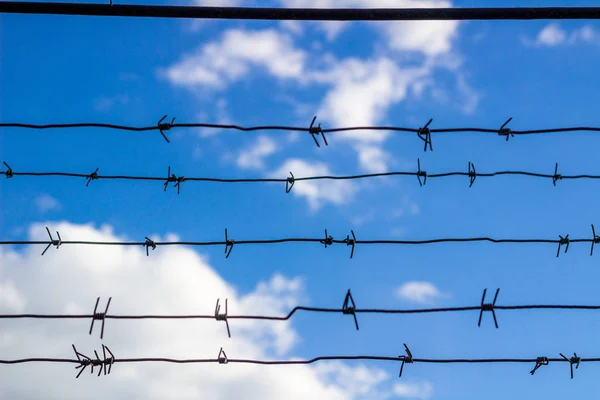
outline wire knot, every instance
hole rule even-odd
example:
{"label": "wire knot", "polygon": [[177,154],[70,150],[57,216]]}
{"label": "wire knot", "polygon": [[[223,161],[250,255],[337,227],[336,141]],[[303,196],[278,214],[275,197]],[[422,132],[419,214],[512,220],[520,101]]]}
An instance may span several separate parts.
{"label": "wire knot", "polygon": [[404,344],[406,355],[399,355],[401,356],[398,356],[402,358],[402,362],[399,374],[399,377],[401,377],[403,372],[403,368],[405,363],[413,363],[414,361],[413,356],[410,350],[407,346],[408,345]]}
{"label": "wire knot", "polygon": [[98,297],[95,306],[90,327],[89,333],[91,336],[93,329],[94,323],[97,319],[98,320],[102,321],[101,332],[100,338],[103,339],[104,330],[105,324],[105,320],[112,298],[110,296],[104,312],[97,312],[97,308],[99,303],[100,297]]}
{"label": "wire knot", "polygon": [[158,121],[157,126],[161,134],[168,144],[170,142],[164,132],[170,130],[173,126],[175,120],[175,116],[170,123],[168,122],[163,123],[163,119],[164,121],[168,115],[165,115]]}
{"label": "wire knot", "polygon": [[578,357],[576,353],[574,353],[574,357],[568,358],[564,355],[561,353],[559,353],[562,357],[564,359],[570,363],[570,370],[571,378],[572,380],[574,376],[573,371],[573,365],[575,365],[575,369],[578,369],[579,366],[581,361],[581,357]]}
{"label": "wire knot", "polygon": [[96,168],[94,172],[87,176],[87,181],[86,186],[87,188],[92,180],[97,180],[99,179],[98,172],[99,168]]}
{"label": "wire knot", "polygon": [[559,235],[558,245],[556,258],[557,257],[559,257],[561,246],[565,245],[565,249],[564,253],[566,253],[568,250],[570,242],[569,235],[568,233],[565,237]]}
{"label": "wire knot", "polygon": [[222,347],[221,347],[217,360],[219,364],[226,364],[228,363],[228,359],[226,354]]}
{"label": "wire knot", "polygon": [[422,127],[418,129],[417,134],[419,138],[423,141],[424,141],[424,149],[425,153],[427,150],[428,144],[429,146],[430,151],[433,151],[432,146],[431,133],[431,129],[430,131],[429,126],[432,121],[432,119],[430,119],[425,126]]}
{"label": "wire knot", "polygon": [[308,131],[311,135],[317,146],[317,147],[321,147],[317,140],[315,136],[320,134],[323,138],[325,145],[328,145],[328,143],[324,132],[321,127],[321,125],[319,122],[318,126],[314,126],[317,117],[315,115],[309,127]]}
{"label": "wire knot", "polygon": [[511,130],[510,128],[506,128],[506,126],[512,119],[512,117],[511,117],[503,124],[498,132],[498,134],[502,136],[506,136],[506,141],[508,141],[509,137],[510,136],[514,137],[514,135]]}
{"label": "wire knot", "polygon": [[62,244],[62,240],[58,231],[56,231],[56,233],[58,237],[58,239],[54,239],[51,234],[48,227],[46,227],[46,229],[50,239],[50,241],[45,249],[41,254],[43,256],[46,252],[51,246],[56,246],[57,251]]}
{"label": "wire knot", "polygon": [[496,292],[492,303],[485,303],[485,300],[487,289],[484,289],[481,301],[480,308],[480,312],[478,324],[478,327],[480,327],[482,319],[483,313],[484,311],[488,311],[492,313],[493,319],[494,319],[495,327],[498,328],[497,317],[496,319],[495,309],[495,305],[499,292],[499,287]]}
{"label": "wire knot", "polygon": [[332,236],[328,236],[328,232],[326,228],[325,231],[325,239],[319,242],[325,246],[323,247],[327,248],[328,245],[332,245],[333,243],[333,238]]}
{"label": "wire knot", "polygon": [[[421,170],[420,159],[418,159],[418,170],[416,174],[417,177],[420,185],[421,187],[426,184],[427,174],[426,172]],[[421,177],[423,177],[423,181],[421,181]]]}
{"label": "wire knot", "polygon": [[234,240],[230,239],[228,239],[228,231],[226,227],[225,232],[225,248],[226,258],[228,258],[233,248],[234,244]]}
{"label": "wire knot", "polygon": [[164,183],[164,191],[166,192],[169,183],[173,182],[175,187],[177,188],[177,194],[180,194],[181,183],[185,181],[186,179],[182,176],[178,177],[174,174],[171,174],[171,170],[169,165],[168,170],[167,179]]}
{"label": "wire knot", "polygon": [[473,183],[474,183],[477,176],[475,167],[473,163],[469,162],[468,165],[468,175],[470,182],[469,188],[472,187]]}
{"label": "wire knot", "polygon": [[345,315],[353,315],[355,324],[357,330],[359,330],[359,328],[356,315],[356,306],[353,297],[352,297],[350,289],[348,289],[343,305],[342,309],[342,313]]}
{"label": "wire knot", "polygon": [[289,193],[294,185],[295,181],[295,179],[293,174],[290,170],[290,174],[291,176],[286,178],[286,193]]}
{"label": "wire knot", "polygon": [[214,316],[216,321],[224,321],[226,324],[228,335],[230,339],[231,337],[230,330],[227,317],[228,313],[228,299],[225,300],[225,313],[221,314],[220,311],[220,299],[217,299]]}
{"label": "wire knot", "polygon": [[352,238],[351,240],[348,234],[345,240],[344,238],[344,242],[345,242],[347,246],[352,246],[350,256],[351,260],[353,257],[356,242],[356,238],[354,233],[352,229],[351,232]]}
{"label": "wire knot", "polygon": [[12,178],[14,175],[12,168],[5,162],[3,160],[3,164],[7,167],[7,171],[4,172],[6,178]]}
{"label": "wire knot", "polygon": [[[115,361],[115,356],[106,345],[102,345],[103,358],[101,360],[98,354],[94,349],[95,357],[97,358],[93,359],[77,351],[75,346],[72,343],[72,347],[76,355],[79,364],[75,369],[81,369],[75,378],[78,378],[89,365],[92,374],[94,371],[94,367],[100,367],[100,369],[97,376],[100,376],[103,371],[105,375],[110,374],[113,365]],[[106,354],[107,350],[110,355],[108,358]]]}
{"label": "wire knot", "polygon": [[542,366],[547,365],[549,364],[549,360],[548,357],[537,357],[535,366],[530,372],[531,375],[534,375],[537,370],[538,369]]}
{"label": "wire knot", "polygon": [[555,166],[555,171],[553,176],[552,177],[553,181],[553,185],[556,186],[556,181],[558,180],[562,180],[563,178],[561,174],[558,174],[558,163],[556,163]]}
{"label": "wire knot", "polygon": [[591,224],[592,230],[593,238],[591,241],[591,245],[590,256],[594,255],[593,254],[595,244],[599,244],[600,242],[600,236],[596,235],[595,229],[593,224]]}
{"label": "wire knot", "polygon": [[146,252],[148,257],[149,255],[149,248],[152,248],[152,250],[155,250],[157,246],[155,242],[149,238],[147,237],[145,237],[145,243],[143,244],[146,248]]}

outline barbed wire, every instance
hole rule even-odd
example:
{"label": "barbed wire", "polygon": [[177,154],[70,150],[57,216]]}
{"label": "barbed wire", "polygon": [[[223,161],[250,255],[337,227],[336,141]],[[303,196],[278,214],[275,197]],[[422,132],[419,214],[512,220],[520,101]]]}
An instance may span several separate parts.
{"label": "barbed wire", "polygon": [[116,358],[107,346],[102,345],[103,359],[94,350],[95,358],[89,357],[79,351],[72,345],[76,358],[51,358],[43,357],[16,359],[10,360],[0,358],[0,364],[11,365],[26,363],[67,363],[78,364],[75,368],[80,370],[76,377],[77,379],[89,365],[90,373],[94,373],[94,367],[99,367],[98,376],[110,374],[113,365],[117,363],[131,363],[154,362],[185,364],[244,364],[267,365],[304,365],[316,363],[321,361],[342,360],[340,361],[358,360],[400,362],[399,377],[402,377],[404,365],[414,363],[443,364],[524,363],[536,363],[530,372],[532,376],[542,366],[547,365],[551,362],[568,362],[570,366],[570,375],[572,380],[574,376],[573,367],[577,368],[583,363],[600,362],[600,358],[581,358],[576,353],[571,357],[566,357],[563,353],[559,353],[561,357],[552,358],[548,357],[524,358],[493,358],[477,359],[465,358],[445,359],[415,358],[408,346],[404,344],[406,354],[395,357],[385,356],[360,355],[344,356],[320,356],[303,360],[266,360],[229,358],[221,347],[217,358],[195,359],[181,359],[157,357],[131,358]]}
{"label": "barbed wire", "polygon": [[145,236],[145,241],[99,241],[77,240],[62,240],[59,231],[55,240],[47,226],[46,229],[50,240],[46,241],[40,240],[8,240],[0,241],[0,245],[47,245],[41,255],[43,256],[51,246],[55,246],[57,250],[64,245],[130,246],[144,246],[149,257],[149,249],[155,250],[157,246],[167,246],[171,245],[204,247],[205,246],[224,246],[225,259],[229,257],[235,245],[265,245],[289,243],[319,243],[327,247],[334,244],[344,244],[351,247],[350,258],[353,258],[355,246],[359,244],[364,245],[424,245],[442,243],[487,242],[497,244],[503,243],[520,244],[558,244],[556,256],[558,258],[563,247],[566,254],[571,243],[591,243],[590,256],[593,255],[595,244],[600,243],[600,236],[596,235],[594,226],[592,223],[592,238],[581,238],[571,239],[568,234],[564,236],[560,235],[558,239],[527,238],[502,238],[480,237],[440,238],[417,240],[395,240],[387,239],[365,240],[357,240],[354,231],[344,239],[335,239],[329,235],[326,228],[324,237],[318,238],[303,237],[270,239],[234,240],[229,238],[227,229],[225,229],[225,241],[155,241]]}
{"label": "barbed wire", "polygon": [[158,131],[169,144],[170,142],[165,132],[180,128],[199,128],[243,131],[247,132],[256,131],[281,131],[304,132],[309,133],[318,147],[320,146],[317,136],[321,136],[325,145],[329,145],[325,133],[330,133],[354,131],[390,131],[394,132],[416,134],[419,139],[424,142],[424,151],[432,150],[432,133],[487,133],[502,136],[508,139],[517,135],[528,135],[573,132],[600,132],[600,127],[589,127],[581,126],[524,130],[513,130],[507,127],[512,118],[507,119],[499,128],[462,127],[454,128],[429,128],[434,119],[429,120],[424,126],[417,128],[394,126],[362,126],[344,127],[324,129],[321,124],[315,125],[316,115],[308,127],[273,125],[251,126],[247,127],[239,125],[200,123],[175,123],[175,117],[169,122],[164,122],[168,115],[164,115],[155,125],[145,126],[135,126],[92,122],[72,123],[34,124],[15,122],[0,123],[0,128],[52,129],[99,128],[139,132]]}
{"label": "barbed wire", "polygon": [[600,179],[600,175],[586,174],[564,175],[558,173],[558,163],[555,164],[554,173],[550,174],[516,170],[512,171],[499,171],[487,173],[477,172],[474,163],[468,162],[467,171],[456,171],[431,174],[421,169],[420,159],[417,159],[418,171],[399,171],[340,176],[328,175],[301,177],[295,177],[291,170],[290,176],[285,178],[225,178],[203,177],[192,177],[178,176],[171,172],[171,168],[169,165],[166,177],[121,175],[100,175],[98,167],[92,173],[47,172],[16,172],[6,161],[2,163],[8,168],[4,171],[0,171],[0,175],[5,175],[8,179],[16,176],[33,177],[60,177],[81,178],[86,181],[86,188],[93,180],[124,180],[147,181],[159,181],[163,183],[165,193],[169,184],[173,182],[173,187],[177,188],[177,193],[180,194],[182,182],[242,183],[286,183],[285,191],[289,194],[296,182],[322,180],[353,180],[395,176],[412,176],[417,177],[420,186],[426,185],[427,179],[444,178],[459,176],[469,177],[469,187],[472,187],[477,177],[523,176],[546,179],[551,179],[555,187],[558,180]]}
{"label": "barbed wire", "polygon": [[531,7],[491,8],[354,8],[281,8],[175,6],[113,4],[113,0],[110,0],[104,4],[66,3],[52,2],[16,2],[8,1],[0,2],[0,13],[42,14],[59,15],[176,18],[227,19],[260,20],[294,20],[339,21],[444,20],[510,20],[567,19],[600,19],[600,7]]}
{"label": "barbed wire", "polygon": [[357,314],[423,314],[474,311],[479,311],[478,327],[480,328],[484,312],[491,312],[495,327],[499,328],[495,310],[505,310],[509,311],[543,309],[566,310],[600,310],[600,305],[497,305],[496,303],[500,289],[497,290],[491,303],[485,303],[487,289],[484,289],[480,304],[475,306],[424,308],[418,309],[399,309],[357,308],[349,288],[341,308],[332,308],[297,306],[285,315],[281,316],[255,315],[229,315],[228,310],[228,299],[225,300],[225,312],[221,312],[220,299],[217,299],[214,314],[162,315],[153,314],[149,315],[128,315],[108,314],[108,310],[112,297],[108,301],[104,312],[97,312],[100,297],[98,297],[92,314],[35,314],[31,313],[15,314],[0,314],[0,320],[7,319],[91,319],[89,334],[92,334],[95,320],[101,322],[101,329],[100,338],[103,339],[105,324],[106,319],[127,320],[155,319],[162,320],[201,319],[212,319],[225,322],[229,339],[231,336],[229,320],[255,320],[278,321],[288,321],[295,313],[300,312],[353,315],[356,330],[359,330]]}

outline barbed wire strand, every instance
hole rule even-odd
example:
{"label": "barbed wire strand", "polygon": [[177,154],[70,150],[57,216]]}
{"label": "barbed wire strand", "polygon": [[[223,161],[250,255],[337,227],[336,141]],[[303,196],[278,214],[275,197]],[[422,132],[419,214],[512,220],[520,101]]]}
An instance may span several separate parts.
{"label": "barbed wire strand", "polygon": [[225,321],[228,335],[231,338],[231,332],[228,320],[253,320],[286,321],[292,318],[295,313],[300,311],[318,313],[353,315],[356,327],[359,331],[359,327],[356,314],[423,314],[474,311],[479,311],[478,327],[480,326],[484,312],[491,312],[496,329],[498,324],[495,310],[505,310],[509,311],[520,310],[548,309],[559,310],[600,310],[600,305],[497,305],[496,302],[500,289],[497,290],[492,303],[485,303],[487,288],[483,292],[480,305],[474,306],[425,308],[417,309],[403,309],[357,308],[349,288],[341,308],[332,308],[297,306],[284,316],[250,315],[252,314],[234,315],[228,315],[228,299],[225,300],[225,312],[221,314],[220,299],[217,300],[214,314],[162,315],[155,314],[145,315],[128,315],[108,314],[108,308],[112,298],[109,298],[105,311],[99,313],[97,310],[100,298],[98,297],[92,314],[36,314],[32,313],[12,314],[0,314],[0,319],[91,319],[89,334],[91,335],[95,321],[100,320],[102,324],[100,338],[103,339],[105,319],[128,320],[157,319],[161,320],[202,319],[214,319],[218,321]]}
{"label": "barbed wire strand", "polygon": [[61,15],[176,18],[271,20],[357,21],[424,20],[494,20],[583,19],[600,19],[600,7],[556,7],[466,8],[377,8],[365,9],[353,8],[349,9],[339,8],[256,8],[230,7],[173,6],[116,4],[110,0],[103,4],[91,4],[77,3],[5,1],[0,3],[0,13],[40,14]]}
{"label": "barbed wire strand", "polygon": [[196,123],[175,123],[175,117],[169,122],[162,122],[167,118],[165,114],[155,125],[147,126],[135,126],[92,122],[70,123],[34,124],[15,122],[0,123],[0,128],[16,128],[37,129],[41,130],[52,129],[100,128],[138,132],[158,131],[166,141],[170,142],[165,132],[173,129],[184,128],[198,128],[228,130],[235,130],[248,132],[257,131],[280,131],[307,132],[312,136],[317,146],[321,147],[315,136],[321,135],[326,145],[328,144],[325,134],[330,133],[354,131],[387,131],[416,134],[418,138],[424,142],[424,152],[428,148],[433,151],[431,134],[444,133],[488,133],[502,136],[508,139],[517,135],[528,135],[573,132],[600,132],[600,127],[579,126],[556,128],[533,129],[527,130],[513,130],[507,127],[512,118],[507,119],[499,128],[464,127],[452,128],[430,128],[433,119],[429,120],[424,126],[417,128],[394,126],[355,126],[324,129],[319,124],[315,127],[316,115],[312,120],[311,124],[307,127],[277,125],[247,126],[224,124]]}
{"label": "barbed wire strand", "polygon": [[295,182],[322,180],[353,180],[397,176],[412,176],[417,177],[421,187],[430,179],[456,177],[469,177],[469,187],[472,187],[477,177],[490,178],[504,176],[522,176],[552,180],[555,187],[558,180],[600,179],[600,175],[588,174],[563,175],[558,173],[558,163],[555,164],[554,173],[540,173],[520,170],[488,172],[477,172],[473,163],[469,161],[467,171],[455,171],[432,174],[422,170],[419,158],[417,171],[398,171],[351,175],[328,175],[297,177],[290,171],[290,177],[282,178],[227,178],[178,176],[172,173],[169,165],[166,177],[150,176],[118,175],[98,175],[99,167],[90,173],[52,172],[39,172],[31,171],[27,172],[15,171],[6,161],[2,163],[8,168],[4,171],[0,171],[0,175],[4,175],[8,178],[13,178],[17,176],[28,177],[59,177],[80,178],[86,180],[86,188],[93,180],[123,180],[146,181],[158,181],[163,183],[165,192],[169,184],[173,183],[179,195],[182,182],[240,183],[286,183],[286,193],[290,193]]}
{"label": "barbed wire strand", "polygon": [[[122,363],[158,362],[184,364],[206,364],[210,363],[227,364],[284,365],[302,365],[311,364],[322,361],[340,360],[344,361],[353,360],[401,362],[399,377],[402,376],[404,364],[421,363],[450,364],[463,363],[535,363],[534,369],[529,372],[533,376],[537,369],[552,362],[568,362],[570,366],[571,379],[573,379],[573,366],[577,369],[582,362],[600,362],[600,358],[581,358],[575,352],[573,357],[567,357],[560,352],[560,358],[539,357],[533,358],[482,358],[478,359],[468,358],[443,359],[421,358],[414,358],[408,346],[404,344],[406,355],[400,355],[396,357],[364,355],[328,356],[318,356],[310,359],[300,360],[266,360],[229,358],[221,347],[217,358],[183,359],[156,357],[132,358],[116,358],[107,346],[102,345],[103,358],[99,357],[98,353],[94,351],[96,358],[89,357],[79,352],[73,344],[72,346],[77,359],[40,357],[8,360],[9,359],[0,359],[0,364],[11,365],[26,363],[66,363],[79,364],[76,368],[80,370],[76,377],[77,379],[89,365],[92,374],[94,367],[99,367],[98,377],[104,372],[104,375],[110,374],[113,364]],[[108,358],[106,352],[110,353]]]}
{"label": "barbed wire strand", "polygon": [[100,241],[78,240],[62,240],[59,231],[55,240],[47,226],[46,229],[50,240],[6,240],[0,241],[0,245],[47,245],[41,255],[43,256],[51,246],[55,246],[57,250],[64,245],[130,246],[144,246],[148,256],[150,249],[155,250],[157,246],[168,246],[172,245],[201,247],[208,246],[224,246],[226,259],[231,255],[234,245],[266,245],[288,243],[319,243],[326,247],[335,244],[343,244],[351,247],[350,259],[354,256],[355,245],[424,245],[440,243],[457,243],[478,242],[522,244],[552,244],[557,245],[556,257],[559,257],[562,248],[566,254],[571,243],[591,243],[590,256],[593,255],[595,244],[600,243],[600,236],[596,235],[594,226],[592,223],[592,238],[569,238],[569,234],[564,236],[560,235],[558,239],[529,238],[501,238],[481,237],[439,238],[416,240],[393,240],[389,239],[357,240],[353,230],[345,239],[335,239],[325,230],[325,237],[307,237],[243,240],[234,240],[229,238],[227,229],[225,229],[225,241],[155,241],[147,237],[145,241]]}

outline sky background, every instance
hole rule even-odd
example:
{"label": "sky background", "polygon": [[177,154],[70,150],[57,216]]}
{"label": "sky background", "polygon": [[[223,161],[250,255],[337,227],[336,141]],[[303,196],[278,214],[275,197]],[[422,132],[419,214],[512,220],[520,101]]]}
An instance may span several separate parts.
{"label": "sky background", "polygon": [[[179,122],[292,125],[308,126],[315,114],[324,128],[362,124],[388,124],[418,128],[433,118],[430,128],[469,126],[499,128],[509,116],[511,129],[597,125],[597,72],[600,65],[600,25],[593,21],[526,21],[371,23],[213,21],[2,15],[0,19],[0,122],[54,123],[90,121],[143,126],[153,125],[165,114]],[[349,287],[359,308],[403,308],[478,305],[484,288],[501,290],[497,304],[597,304],[598,256],[589,257],[589,244],[574,244],[557,259],[555,245],[467,243],[420,246],[357,246],[352,260],[346,245],[286,244],[274,246],[237,246],[226,260],[221,247],[199,248],[159,247],[146,258],[144,248],[60,247],[40,256],[43,246],[0,248],[0,313],[91,313],[98,295],[101,308],[112,295],[110,313],[213,313],[216,298],[229,298],[229,314],[285,314],[296,305],[340,308]],[[509,238],[591,238],[590,223],[600,225],[595,208],[596,181],[553,181],[520,177],[478,178],[471,189],[467,177],[430,180],[421,188],[414,176],[346,182],[297,182],[288,195],[283,184],[222,184],[183,182],[179,196],[172,186],[164,193],[162,182],[94,181],[86,188],[84,179],[16,177],[0,180],[0,240],[47,240],[45,226],[71,240],[221,240],[226,227],[232,240],[322,235],[325,228],[337,240],[354,231],[359,239],[416,239],[481,236]],[[423,152],[423,142],[414,134],[371,132],[328,135],[329,146],[317,148],[309,134],[282,132],[231,132],[196,129],[169,131],[170,145],[156,132],[141,133],[92,129],[35,131],[3,128],[0,134],[0,157],[16,171],[54,171],[151,176],[166,176],[168,165],[176,175],[231,178],[300,176],[416,170],[417,158],[426,172],[466,171],[469,160],[482,172],[519,169],[552,174],[557,161],[563,174],[600,173],[596,164],[600,135],[577,133],[514,137],[464,133],[433,135],[433,152]],[[222,346],[230,358],[288,359],[332,355],[401,355],[406,342],[416,358],[555,357],[559,354],[600,357],[596,336],[600,323],[591,311],[498,312],[499,330],[488,313],[478,329],[478,312],[404,316],[359,315],[360,331],[356,331],[351,316],[298,313],[288,322],[230,322],[233,337],[229,339],[222,321],[107,321],[104,340],[87,334],[89,321],[0,320],[0,358],[73,357],[71,343],[88,356],[105,344],[119,357],[215,358]],[[596,364],[582,364],[570,381],[568,363],[551,364],[530,376],[531,365],[407,365],[398,379],[399,363],[325,362],[317,365],[281,367],[226,365],[116,364],[110,376],[98,378],[85,374],[75,381],[72,366],[35,364],[0,367],[0,398],[9,398],[90,398],[212,398],[455,399],[596,396],[600,393]],[[203,5],[338,7],[481,7],[477,1],[273,0],[269,1],[196,1]],[[594,2],[487,1],[486,6],[587,6]]]}

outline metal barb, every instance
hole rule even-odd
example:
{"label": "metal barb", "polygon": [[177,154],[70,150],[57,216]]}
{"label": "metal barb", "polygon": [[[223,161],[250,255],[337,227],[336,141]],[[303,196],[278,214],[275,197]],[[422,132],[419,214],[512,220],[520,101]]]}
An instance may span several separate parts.
{"label": "metal barb", "polygon": [[570,242],[569,235],[568,233],[565,237],[559,235],[559,239],[558,244],[557,253],[556,257],[559,257],[560,251],[562,245],[566,245],[564,253],[566,253],[568,250]]}
{"label": "metal barb", "polygon": [[432,119],[430,119],[424,127],[419,128],[417,134],[420,139],[424,141],[424,150],[426,153],[427,149],[428,144],[431,152],[432,150],[433,152],[432,145],[431,132],[429,128],[428,127],[432,121]]}
{"label": "metal barb", "polygon": [[548,357],[538,357],[536,361],[536,365],[534,367],[530,372],[531,375],[534,375],[537,370],[538,369],[542,366],[547,365],[549,364],[549,360]]}
{"label": "metal barb", "polygon": [[146,252],[148,257],[149,255],[149,249],[151,246],[152,250],[155,250],[157,246],[155,242],[154,241],[147,237],[145,237],[146,240],[144,244],[143,244],[146,248]]}
{"label": "metal barb", "polygon": [[290,170],[290,174],[291,176],[286,179],[286,193],[289,193],[294,185],[295,181],[295,179],[293,174]]}
{"label": "metal barb", "polygon": [[112,298],[110,296],[104,312],[97,312],[97,309],[100,299],[98,296],[95,306],[93,314],[89,332],[90,336],[92,333],[95,320],[100,320],[102,321],[101,332],[100,338],[103,339],[104,330],[105,324],[105,318],[109,308]]}
{"label": "metal barb", "polygon": [[353,297],[352,297],[350,289],[348,289],[343,305],[342,309],[342,313],[345,314],[349,314],[353,315],[356,328],[356,330],[359,330],[359,326],[357,321],[356,312],[356,306]]}
{"label": "metal barb", "polygon": [[91,181],[94,180],[99,180],[98,173],[99,168],[96,168],[94,172],[87,176],[87,180],[86,187],[88,187]]}
{"label": "metal barb", "polygon": [[45,249],[41,254],[43,256],[46,252],[52,245],[56,246],[57,250],[62,244],[62,240],[58,231],[56,231],[56,233],[58,237],[58,239],[53,239],[48,227],[46,227],[46,229],[50,239],[50,241]]}
{"label": "metal barb", "polygon": [[221,348],[217,359],[219,364],[226,364],[228,363],[228,359],[226,354],[222,347]]}
{"label": "metal barb", "polygon": [[183,176],[179,177],[178,178],[175,174],[171,174],[171,170],[169,165],[168,170],[167,179],[164,183],[164,191],[166,192],[169,183],[172,182],[174,183],[174,187],[178,188],[177,189],[177,194],[181,193],[180,192],[181,183],[185,181],[185,179]]}
{"label": "metal barb", "polygon": [[332,236],[328,236],[328,232],[326,228],[325,231],[325,240],[320,241],[320,243],[324,245],[324,246],[326,249],[328,245],[332,245],[333,243],[333,238]]}
{"label": "metal barb", "polygon": [[590,255],[591,257],[593,254],[595,244],[600,243],[600,236],[596,235],[595,229],[593,223],[591,226],[592,228],[593,238],[591,242],[591,246]]}
{"label": "metal barb", "polygon": [[351,240],[348,234],[346,238],[344,241],[345,243],[346,241],[347,246],[352,246],[350,255],[350,259],[354,258],[353,257],[356,241],[356,237],[352,229],[351,232],[352,238]]}
{"label": "metal barb", "polygon": [[[417,176],[419,183],[421,187],[426,184],[427,177],[427,173],[425,171],[421,171],[420,159],[418,159],[418,167]],[[423,181],[421,181],[421,177],[423,177]]]}
{"label": "metal barb", "polygon": [[499,292],[499,287],[496,292],[492,303],[485,303],[485,300],[487,289],[484,289],[481,301],[480,308],[480,313],[479,317],[478,326],[479,328],[481,325],[482,318],[484,310],[485,311],[490,311],[492,314],[496,328],[498,328],[498,324],[495,312],[495,305]]}
{"label": "metal barb", "polygon": [[228,231],[226,227],[225,232],[225,248],[226,258],[228,258],[231,253],[232,250],[234,245],[234,240],[232,240],[228,239]]}
{"label": "metal barb", "polygon": [[508,123],[512,120],[512,117],[510,117],[501,127],[498,133],[499,135],[503,135],[506,136],[506,140],[507,142],[510,136],[514,137],[514,134],[512,133],[510,128],[505,128]]}
{"label": "metal barb", "polygon": [[[113,365],[115,361],[115,357],[111,350],[106,346],[102,344],[102,350],[103,358],[101,359],[98,354],[98,352],[94,350],[95,357],[97,358],[93,359],[77,351],[75,346],[72,344],[73,349],[80,364],[74,368],[79,369],[80,370],[76,377],[77,379],[89,365],[90,367],[90,373],[94,373],[94,367],[99,367],[98,376],[100,376],[104,371],[104,375],[110,374]],[[106,352],[110,353],[110,357],[107,357]]]}
{"label": "metal barb", "polygon": [[175,120],[175,116],[170,123],[165,123],[161,122],[168,116],[166,115],[165,115],[158,121],[157,125],[160,132],[163,137],[166,141],[167,143],[171,143],[167,137],[163,131],[167,131],[171,129]]}
{"label": "metal barb", "polygon": [[568,358],[564,355],[561,353],[559,353],[562,357],[564,359],[570,363],[570,370],[571,378],[572,380],[574,376],[573,365],[575,365],[575,369],[578,369],[579,366],[581,361],[581,357],[578,357],[576,353],[574,353],[574,357]]}
{"label": "metal barb", "polygon": [[468,174],[470,181],[469,189],[470,188],[471,188],[477,176],[475,167],[473,163],[469,161],[468,166]]}
{"label": "metal barb", "polygon": [[412,363],[414,362],[412,353],[406,344],[404,344],[406,355],[401,355],[398,357],[402,357],[402,363],[400,368],[399,377],[401,377],[403,372],[403,368],[405,363]]}
{"label": "metal barb", "polygon": [[558,174],[558,163],[556,163],[555,166],[555,170],[554,174],[552,178],[553,182],[553,185],[556,186],[556,181],[558,180],[562,180],[562,175],[560,174]]}
{"label": "metal barb", "polygon": [[313,139],[318,148],[320,145],[317,140],[315,136],[320,134],[323,138],[325,145],[329,146],[328,145],[327,138],[326,140],[325,134],[322,129],[320,123],[315,128],[314,124],[316,120],[317,116],[314,116],[311,122],[310,126],[308,130],[309,134],[313,137]]}
{"label": "metal barb", "polygon": [[229,339],[230,338],[231,338],[230,328],[229,326],[227,317],[228,313],[228,299],[225,300],[225,313],[223,314],[220,313],[220,299],[217,299],[214,316],[216,321],[224,321],[226,324]]}
{"label": "metal barb", "polygon": [[4,172],[6,178],[12,178],[14,175],[12,168],[4,161],[3,160],[3,164],[7,167],[7,171]]}

